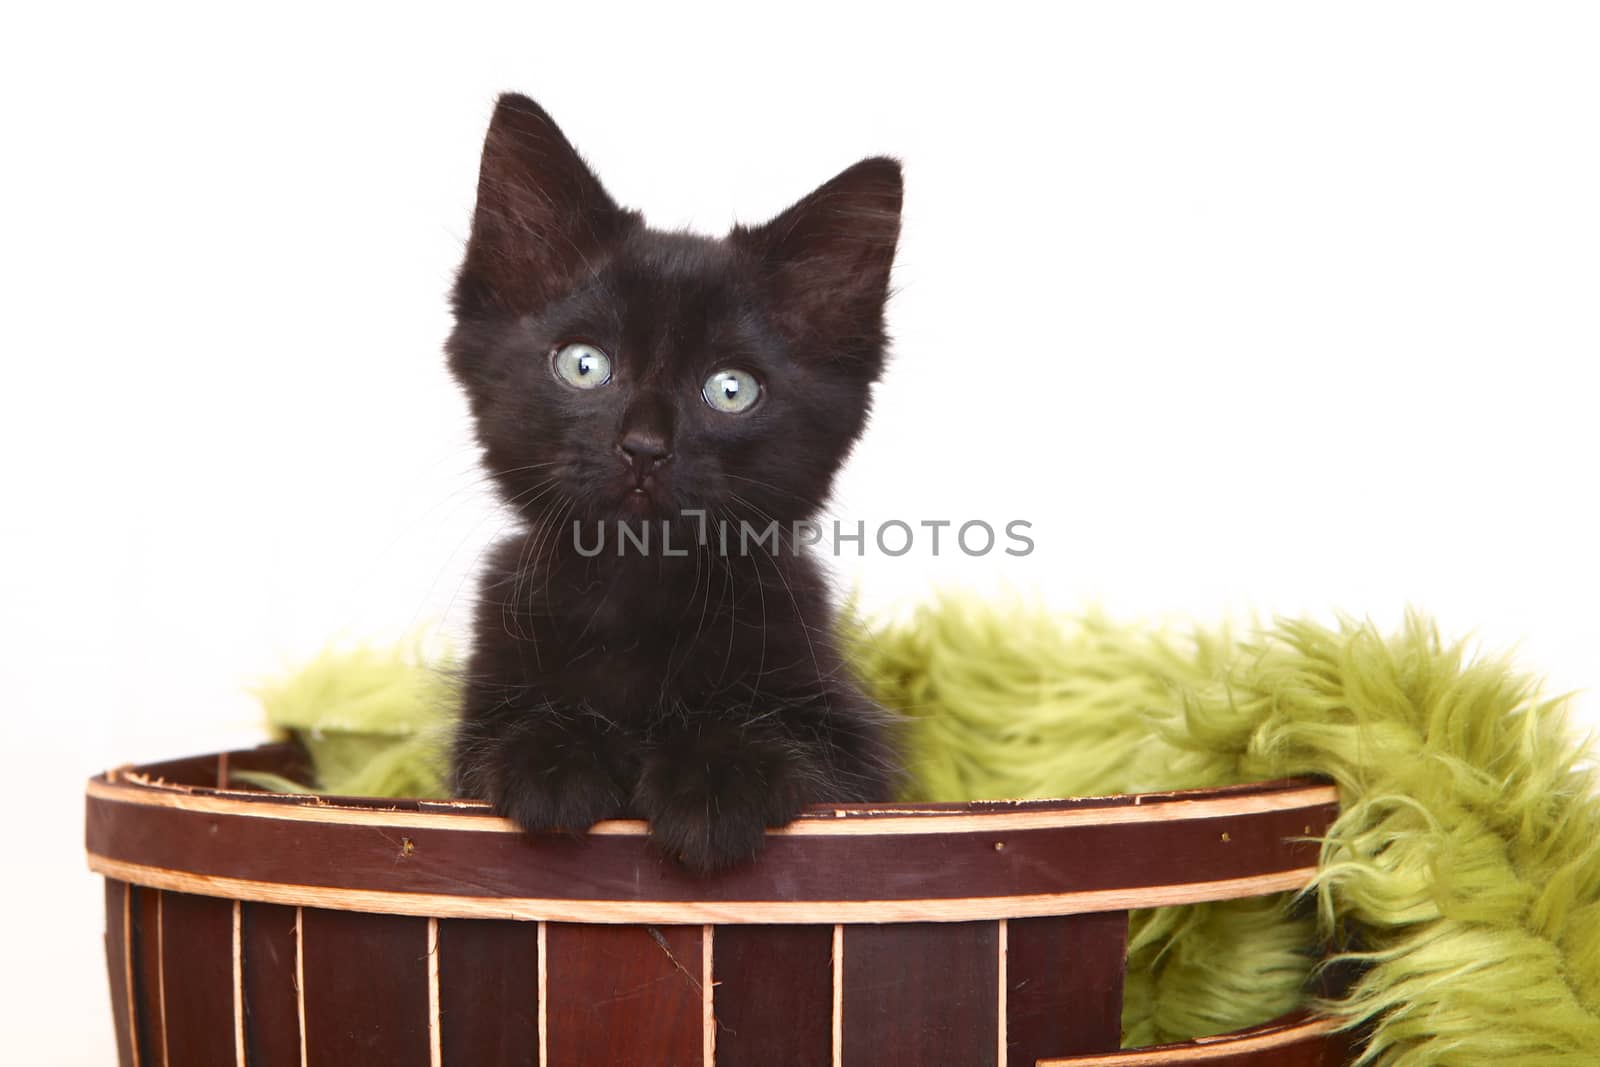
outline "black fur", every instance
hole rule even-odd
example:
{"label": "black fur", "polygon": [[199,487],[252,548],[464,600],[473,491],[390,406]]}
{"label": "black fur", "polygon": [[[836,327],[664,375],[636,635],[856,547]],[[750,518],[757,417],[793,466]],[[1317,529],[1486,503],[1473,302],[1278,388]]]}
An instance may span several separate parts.
{"label": "black fur", "polygon": [[[761,848],[764,827],[784,825],[807,803],[888,799],[893,773],[885,716],[853,684],[834,644],[830,597],[819,571],[791,542],[739,551],[736,525],[726,554],[717,546],[716,523],[788,524],[814,516],[863,425],[886,350],[883,311],[899,225],[901,185],[898,163],[878,157],[853,166],[762,227],[738,227],[722,239],[650,230],[636,213],[619,209],[542,108],[524,97],[506,94],[498,104],[485,142],[473,228],[454,294],[457,325],[447,345],[452,370],[469,397],[487,467],[524,526],[494,550],[485,571],[455,755],[457,789],[484,798],[528,830],[581,832],[600,819],[633,815],[649,820],[653,839],[693,871],[708,872],[748,859]],[[570,343],[591,344],[611,357],[613,380],[597,389],[577,389],[555,376],[552,355]],[[755,375],[763,389],[756,407],[734,415],[712,409],[700,392],[709,374],[730,366]],[[618,523],[653,534],[652,552],[617,554]],[[604,526],[612,534],[600,556],[584,556]],[[675,557],[660,551],[663,527],[670,530]]]}

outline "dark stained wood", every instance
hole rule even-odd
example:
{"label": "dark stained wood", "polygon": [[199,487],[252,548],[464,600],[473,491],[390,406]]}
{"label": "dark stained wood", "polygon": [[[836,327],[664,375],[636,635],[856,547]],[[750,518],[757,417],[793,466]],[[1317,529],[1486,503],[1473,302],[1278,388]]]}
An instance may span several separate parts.
{"label": "dark stained wood", "polygon": [[227,900],[167,892],[163,898],[163,932],[168,1063],[229,1065],[236,1062],[233,953],[233,903]]}
{"label": "dark stained wood", "polygon": [[531,922],[449,919],[440,921],[438,943],[443,1062],[450,1067],[537,1065],[539,1044],[538,977],[538,923]]}
{"label": "dark stained wood", "polygon": [[691,1067],[702,1062],[701,928],[697,926],[609,926],[548,923],[547,928],[547,969],[548,1053],[551,1066],[630,1067],[651,1064]]}
{"label": "dark stained wood", "polygon": [[[961,902],[984,908],[986,898],[1143,889],[1268,875],[1316,866],[1318,837],[1338,813],[1333,803],[1309,803],[1288,811],[1211,815],[1200,800],[1298,790],[1317,783],[1295,781],[1186,793],[1048,801],[830,807],[802,818],[853,824],[856,833],[774,835],[761,862],[708,879],[689,877],[632,834],[532,838],[478,822],[421,827],[339,821],[341,811],[482,815],[482,806],[434,799],[319,798],[219,788],[233,769],[303,774],[304,754],[292,745],[136,767],[109,777],[121,795],[90,797],[86,837],[92,857],[186,873],[304,887],[480,898],[514,897],[579,902]],[[842,1037],[846,1064],[987,1064],[997,1058],[1001,1005],[997,922],[849,925],[844,933]],[[551,1064],[699,1064],[702,1059],[701,927],[550,924],[545,1042]],[[197,1062],[224,1067],[234,1061],[231,902],[133,888],[125,930],[119,893],[108,885],[107,949],[114,1002],[133,1005],[133,1027],[119,1010],[119,1056],[142,1067]],[[427,919],[305,909],[306,1046],[308,1063],[424,1067],[430,1062]],[[1125,914],[1010,920],[1004,1000],[1007,1067],[1043,1057],[1095,1065],[1117,1044]],[[726,1067],[829,1063],[832,1043],[832,926],[727,926],[714,931],[718,1063]],[[539,1062],[538,924],[443,918],[439,923],[439,1039],[446,1067]],[[295,986],[295,908],[246,903],[241,910],[246,1061],[252,1067],[295,1067],[300,1061],[299,994]],[[874,833],[874,821],[955,815],[1119,811],[1142,809],[1131,823],[958,832]],[[1246,1052],[1214,1042],[1165,1050],[1171,1063],[1334,1067],[1350,1060],[1342,1038],[1308,1034],[1299,1043]],[[139,803],[177,794],[244,804],[259,816]],[[294,809],[314,807],[334,821],[293,820]],[[123,945],[135,964],[131,988],[122,977]]]}
{"label": "dark stained wood", "polygon": [[[185,757],[132,767],[123,768],[115,773],[172,785],[202,787],[214,790],[218,785],[217,770],[220,753]],[[229,759],[239,754],[230,752]]]}
{"label": "dark stained wood", "polygon": [[664,860],[639,836],[597,835],[582,838],[297,821],[164,808],[91,797],[87,824],[89,852],[106,858],[199,874],[310,886],[469,896],[526,896],[552,899],[678,901],[855,900],[922,900],[1109,890],[1239,878],[1316,866],[1318,847],[1302,838],[1320,833],[1336,815],[1335,805],[1202,819],[986,832],[772,837],[761,862],[709,878],[696,878]]}
{"label": "dark stained wood", "polygon": [[1351,1039],[1345,1034],[1306,1031],[1283,1044],[1273,1040],[1275,1035],[1292,1035],[1306,1023],[1309,1016],[1296,1014],[1263,1026],[1203,1040],[1127,1050],[1107,1055],[1070,1056],[1040,1060],[1040,1067],[1180,1067],[1189,1063],[1201,1067],[1349,1067],[1355,1056]]}
{"label": "dark stained wood", "polygon": [[1314,1060],[1306,1067],[1351,1067],[1365,1050],[1372,1034],[1372,1025],[1357,1028],[1354,1032],[1341,1032],[1328,1035],[1323,1039],[1320,1046],[1322,1058],[1320,1063]]}
{"label": "dark stained wood", "polygon": [[135,1040],[142,1067],[157,1067],[166,1062],[164,1021],[162,1008],[161,931],[162,892],[135,886],[131,903],[131,912],[134,962]]}
{"label": "dark stained wood", "polygon": [[125,883],[107,879],[105,883],[106,920],[104,937],[112,1014],[118,1062],[121,1067],[133,1067],[133,1053],[127,968],[128,930],[125,925],[126,906],[132,889]]}
{"label": "dark stained wood", "polygon": [[[227,753],[226,767],[230,771],[252,771],[273,773],[297,782],[308,782],[313,774],[308,754],[299,745],[292,743],[281,743]],[[254,789],[249,784],[234,780],[230,778],[219,784],[226,789]]]}
{"label": "dark stained wood", "polygon": [[430,1067],[427,919],[308,909],[302,911],[302,943],[308,1061],[313,1064],[389,1067]]}
{"label": "dark stained wood", "polygon": [[713,940],[714,1009],[717,1024],[716,1056],[718,1067],[815,1067],[830,1061],[832,1040],[832,926],[728,925],[715,928]]}
{"label": "dark stained wood", "polygon": [[1010,920],[1007,925],[1007,1067],[1031,1067],[1041,1057],[1117,1050],[1120,1046],[1122,993],[1128,918],[1124,911],[1070,916]]}
{"label": "dark stained wood", "polygon": [[[801,819],[833,819],[868,820],[902,817],[909,813],[934,815],[1086,810],[1138,806],[1235,796],[1257,796],[1327,785],[1327,779],[1300,777],[1198,789],[1159,791],[1149,793],[1020,800],[989,800],[903,804],[861,803],[819,805],[801,815]],[[267,771],[302,782],[310,768],[308,755],[299,743],[274,742],[247,749],[205,754],[123,768],[95,777],[102,782],[114,776],[137,775],[185,788],[199,795],[235,795],[230,788],[220,788],[216,772],[219,757],[226,757],[225,765],[232,768]],[[490,806],[480,801],[289,794],[255,794],[251,786],[239,787],[261,801],[294,804],[336,803],[340,806],[371,810],[466,810],[487,814]]]}
{"label": "dark stained wood", "polygon": [[296,969],[296,908],[249,902],[242,904],[241,921],[247,1067],[300,1067],[300,1032]]}
{"label": "dark stained wood", "polygon": [[995,1062],[998,1044],[998,923],[974,923],[855,925],[844,928],[843,947],[842,1050],[844,1063],[884,1067],[941,1064],[976,1065]]}
{"label": "dark stained wood", "polygon": [[[297,782],[310,782],[314,776],[312,764],[307,751],[296,742],[278,742],[247,749],[185,757],[155,763],[126,767],[101,775],[98,779],[207,796],[247,797],[269,803],[305,804],[317,802],[321,797],[309,792],[290,794],[268,793],[233,775],[236,770],[266,772]],[[359,805],[372,804],[377,798],[349,798]]]}

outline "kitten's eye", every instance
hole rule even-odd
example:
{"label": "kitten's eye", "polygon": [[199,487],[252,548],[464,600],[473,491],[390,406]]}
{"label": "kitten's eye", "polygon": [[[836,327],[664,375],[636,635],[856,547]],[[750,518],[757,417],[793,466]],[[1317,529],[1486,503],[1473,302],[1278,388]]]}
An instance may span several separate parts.
{"label": "kitten's eye", "polygon": [[567,345],[556,351],[553,357],[553,368],[557,376],[569,385],[581,389],[590,389],[606,384],[611,378],[612,371],[610,358],[597,348],[586,344],[576,343]]}
{"label": "kitten's eye", "polygon": [[710,376],[703,387],[702,394],[707,403],[717,411],[735,414],[749,410],[759,399],[761,388],[754,376],[742,370],[727,369],[717,371]]}

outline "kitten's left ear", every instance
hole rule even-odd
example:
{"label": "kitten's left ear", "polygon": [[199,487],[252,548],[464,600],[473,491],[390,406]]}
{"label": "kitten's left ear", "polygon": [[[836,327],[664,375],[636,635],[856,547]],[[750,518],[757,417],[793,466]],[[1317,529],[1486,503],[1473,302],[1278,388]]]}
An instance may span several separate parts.
{"label": "kitten's left ear", "polygon": [[770,289],[780,328],[795,342],[800,353],[858,365],[876,374],[884,343],[883,314],[900,227],[903,187],[899,162],[878,156],[851,166],[764,225],[755,228],[735,227],[729,240],[755,254]]}
{"label": "kitten's left ear", "polygon": [[536,311],[570,287],[637,216],[620,209],[551,118],[535,101],[509,92],[499,98],[484,143],[472,230],[453,296],[458,316],[492,312],[519,314]]}

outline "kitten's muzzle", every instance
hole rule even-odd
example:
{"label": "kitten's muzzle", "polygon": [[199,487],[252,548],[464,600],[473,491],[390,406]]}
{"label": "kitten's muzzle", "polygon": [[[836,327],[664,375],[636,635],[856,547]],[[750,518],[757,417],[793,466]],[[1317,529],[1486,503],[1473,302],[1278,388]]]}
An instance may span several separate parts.
{"label": "kitten's muzzle", "polygon": [[617,450],[627,465],[636,485],[640,486],[658,469],[671,461],[672,455],[669,444],[661,434],[645,429],[631,429],[618,441]]}

